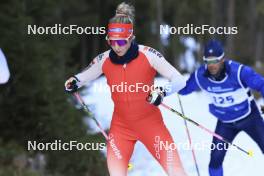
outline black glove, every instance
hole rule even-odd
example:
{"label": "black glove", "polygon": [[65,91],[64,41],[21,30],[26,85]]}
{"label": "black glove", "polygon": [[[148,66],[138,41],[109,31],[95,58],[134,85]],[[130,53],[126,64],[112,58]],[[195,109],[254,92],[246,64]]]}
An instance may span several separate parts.
{"label": "black glove", "polygon": [[152,91],[151,91],[147,98],[147,101],[151,104],[155,105],[156,106],[160,105],[162,103],[163,99],[166,95],[166,93],[163,89],[162,87],[157,87]]}
{"label": "black glove", "polygon": [[78,88],[77,82],[80,82],[77,77],[74,76],[70,78],[65,82],[65,91],[69,93],[73,93],[77,91],[79,87]]}

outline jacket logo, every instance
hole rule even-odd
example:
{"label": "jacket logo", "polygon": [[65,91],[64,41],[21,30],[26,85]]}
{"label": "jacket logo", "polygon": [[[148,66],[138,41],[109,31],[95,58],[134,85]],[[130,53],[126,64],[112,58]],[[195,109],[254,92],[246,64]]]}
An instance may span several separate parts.
{"label": "jacket logo", "polygon": [[154,54],[160,58],[164,57],[162,55],[162,54],[159,53],[159,52],[152,48],[149,48],[148,51]]}

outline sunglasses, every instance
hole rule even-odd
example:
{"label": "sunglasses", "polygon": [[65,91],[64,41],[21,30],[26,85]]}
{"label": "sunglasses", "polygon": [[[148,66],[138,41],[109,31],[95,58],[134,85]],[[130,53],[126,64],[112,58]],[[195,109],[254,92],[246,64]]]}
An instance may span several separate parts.
{"label": "sunglasses", "polygon": [[215,59],[213,60],[204,60],[204,63],[208,65],[212,64],[216,64],[220,62],[221,62],[221,60]]}
{"label": "sunglasses", "polygon": [[119,46],[125,46],[128,42],[128,40],[126,39],[121,39],[119,40],[107,40],[107,41],[110,46],[115,46],[117,44]]}

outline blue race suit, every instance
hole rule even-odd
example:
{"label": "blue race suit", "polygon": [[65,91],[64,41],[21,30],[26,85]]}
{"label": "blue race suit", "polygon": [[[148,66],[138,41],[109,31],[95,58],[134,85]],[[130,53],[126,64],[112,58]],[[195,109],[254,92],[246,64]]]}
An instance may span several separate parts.
{"label": "blue race suit", "polygon": [[[226,60],[224,63],[224,75],[222,79],[217,81],[213,79],[207,69],[206,65],[203,65],[194,72],[187,81],[187,85],[179,93],[182,95],[187,95],[194,91],[201,90],[205,91],[211,99],[211,103],[209,105],[209,110],[218,120],[216,127],[215,132],[232,142],[238,133],[242,131],[246,132],[258,145],[264,154],[264,122],[258,109],[250,90],[251,89],[261,92],[262,96],[264,96],[264,78],[253,70],[252,68],[231,60]],[[214,148],[211,152],[211,157],[209,167],[210,176],[222,176],[223,172],[222,165],[227,149],[221,150]],[[228,145],[214,137],[211,145],[220,146]]]}

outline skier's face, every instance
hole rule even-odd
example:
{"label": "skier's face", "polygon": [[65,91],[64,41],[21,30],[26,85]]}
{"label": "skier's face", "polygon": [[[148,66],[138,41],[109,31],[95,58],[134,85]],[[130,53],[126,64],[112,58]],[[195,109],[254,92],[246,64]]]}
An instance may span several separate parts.
{"label": "skier's face", "polygon": [[126,53],[130,47],[131,46],[132,38],[124,40],[123,39],[119,40],[109,40],[110,45],[114,51],[118,56],[122,56],[126,54]]}
{"label": "skier's face", "polygon": [[221,59],[219,62],[215,63],[213,63],[207,64],[208,70],[210,73],[210,74],[215,75],[220,72],[221,69],[224,63],[224,59]]}

